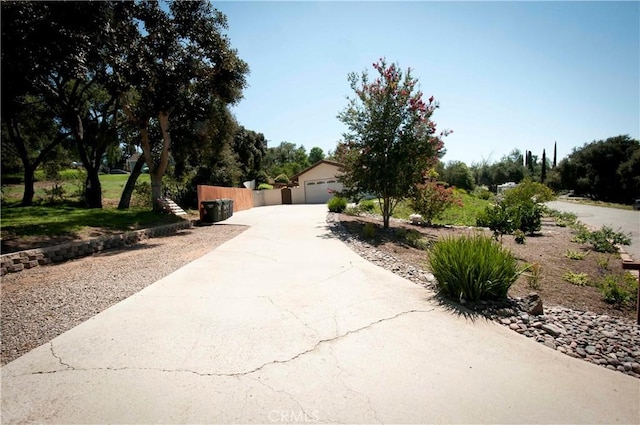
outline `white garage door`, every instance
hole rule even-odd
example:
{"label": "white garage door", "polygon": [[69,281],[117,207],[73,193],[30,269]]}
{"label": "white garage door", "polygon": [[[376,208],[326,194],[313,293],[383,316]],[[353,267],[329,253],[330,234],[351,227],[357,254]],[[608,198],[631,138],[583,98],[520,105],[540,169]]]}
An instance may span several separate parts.
{"label": "white garage door", "polygon": [[330,190],[335,191],[340,191],[344,188],[341,183],[334,179],[329,179],[325,180],[317,180],[305,182],[305,193],[306,203],[311,204],[325,203],[334,195],[328,191]]}

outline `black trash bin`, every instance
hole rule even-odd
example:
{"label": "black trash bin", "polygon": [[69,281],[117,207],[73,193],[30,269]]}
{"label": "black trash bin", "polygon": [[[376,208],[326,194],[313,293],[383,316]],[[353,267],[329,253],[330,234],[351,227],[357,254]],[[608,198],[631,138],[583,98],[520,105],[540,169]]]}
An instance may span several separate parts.
{"label": "black trash bin", "polygon": [[221,210],[222,219],[225,220],[229,218],[233,215],[233,200],[231,199],[221,199],[222,203]]}
{"label": "black trash bin", "polygon": [[203,219],[204,222],[213,223],[223,220],[223,209],[222,207],[223,203],[221,199],[212,200],[202,201],[201,204],[205,212]]}

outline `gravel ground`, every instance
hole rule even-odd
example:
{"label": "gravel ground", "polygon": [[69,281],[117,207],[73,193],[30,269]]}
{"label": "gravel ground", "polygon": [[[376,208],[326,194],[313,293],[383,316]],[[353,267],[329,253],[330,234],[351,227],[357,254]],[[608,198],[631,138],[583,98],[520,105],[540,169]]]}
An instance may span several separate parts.
{"label": "gravel ground", "polygon": [[[533,339],[549,348],[570,356],[581,359],[640,379],[640,326],[633,321],[620,317],[613,317],[556,306],[545,305],[543,314],[537,315],[531,314],[529,297],[517,297],[498,302],[480,302],[463,306],[441,299],[443,305],[460,314],[490,319],[522,335]],[[379,250],[349,233],[341,224],[337,215],[329,214],[327,220],[333,233],[359,255],[375,264],[416,283],[424,286],[436,295],[436,280],[432,274],[405,263],[388,253]]]}
{"label": "gravel ground", "polygon": [[245,230],[244,226],[221,224],[211,226],[190,228],[166,237],[147,239],[129,248],[114,250],[60,264],[35,268],[2,276],[1,313],[0,317],[2,336],[1,361],[3,365],[52,339],[205,254]]}

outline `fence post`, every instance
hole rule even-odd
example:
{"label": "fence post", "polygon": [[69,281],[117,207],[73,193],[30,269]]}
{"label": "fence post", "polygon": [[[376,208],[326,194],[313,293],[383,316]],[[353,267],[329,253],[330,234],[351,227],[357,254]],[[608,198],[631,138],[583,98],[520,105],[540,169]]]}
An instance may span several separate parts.
{"label": "fence post", "polygon": [[638,282],[638,290],[636,307],[637,311],[637,323],[640,324],[640,263],[638,262],[627,261],[623,261],[622,265],[623,269],[630,270],[637,270],[639,271]]}

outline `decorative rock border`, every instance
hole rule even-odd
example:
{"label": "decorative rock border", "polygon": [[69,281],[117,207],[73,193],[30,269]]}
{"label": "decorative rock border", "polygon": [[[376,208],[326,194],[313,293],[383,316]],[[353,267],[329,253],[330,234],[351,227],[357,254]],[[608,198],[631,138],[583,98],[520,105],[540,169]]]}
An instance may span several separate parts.
{"label": "decorative rock border", "polygon": [[27,250],[6,254],[0,256],[0,276],[48,264],[62,262],[90,255],[111,249],[134,245],[146,239],[172,234],[180,230],[194,227],[194,221],[186,220],[185,221],[139,230],[126,232],[109,236],[103,236],[93,239],[75,242],[71,242],[55,246]]}

